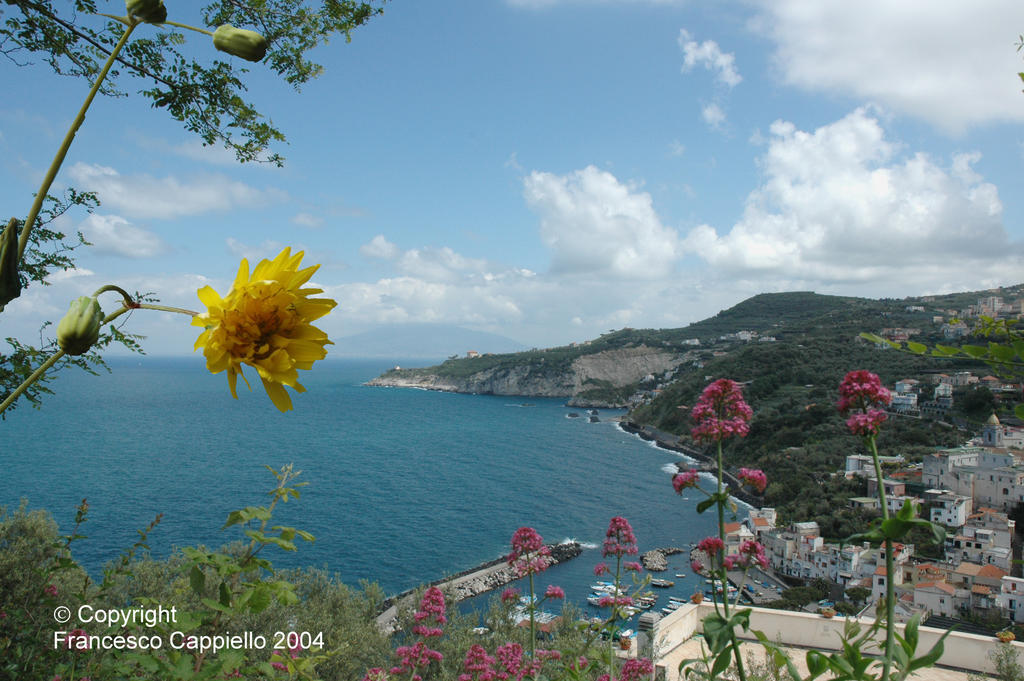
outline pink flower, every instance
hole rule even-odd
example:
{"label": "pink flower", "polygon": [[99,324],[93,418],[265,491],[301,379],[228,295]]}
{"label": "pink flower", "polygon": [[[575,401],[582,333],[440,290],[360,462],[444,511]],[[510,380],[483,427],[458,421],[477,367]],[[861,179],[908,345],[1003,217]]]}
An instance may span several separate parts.
{"label": "pink flower", "polygon": [[691,561],[690,565],[693,572],[697,573],[701,573],[704,569],[704,564],[699,560],[695,560],[697,559]]}
{"label": "pink flower", "polygon": [[520,594],[520,590],[516,588],[506,588],[501,595],[501,600],[506,603],[518,601]]}
{"label": "pink flower", "polygon": [[620,516],[616,516],[611,519],[603,546],[603,556],[613,556],[634,555],[638,553],[636,538],[630,525],[626,519]]}
{"label": "pink flower", "polygon": [[58,593],[58,589],[55,585],[51,584],[44,588],[45,593],[52,597],[56,597]]}
{"label": "pink flower", "polygon": [[76,628],[76,629],[69,631],[65,643],[66,648],[69,649],[82,650],[87,649],[87,632],[80,628]]}
{"label": "pink flower", "polygon": [[609,568],[604,562],[596,564],[593,571],[595,576],[601,576],[609,572]]}
{"label": "pink flower", "polygon": [[878,409],[871,409],[864,413],[854,413],[847,419],[846,423],[848,427],[853,434],[859,435],[867,437],[877,435],[879,427],[887,418],[886,412]]}
{"label": "pink flower", "polygon": [[697,440],[703,442],[720,441],[733,436],[745,436],[749,430],[748,422],[752,416],[752,411],[743,399],[740,387],[737,383],[729,379],[719,379],[705,388],[691,413],[696,424],[690,434]]}
{"label": "pink flower", "polygon": [[643,568],[642,564],[638,562],[632,561],[624,563],[624,569],[629,570],[627,571],[641,572]]}
{"label": "pink flower", "polygon": [[747,540],[742,543],[738,554],[731,554],[725,557],[724,562],[727,569],[731,570],[737,567],[741,567],[746,568],[753,564],[757,564],[764,569],[767,569],[768,563],[763,545],[755,541]]}
{"label": "pink flower", "polygon": [[546,598],[565,599],[565,594],[564,590],[560,587],[555,585],[549,585],[546,590],[545,595]]}
{"label": "pink flower", "polygon": [[697,548],[702,551],[714,562],[720,552],[724,551],[724,543],[719,537],[708,537],[703,539],[698,543]]}
{"label": "pink flower", "polygon": [[539,669],[540,661],[538,660],[531,664],[524,665],[523,647],[517,643],[508,643],[496,648],[496,656],[500,671],[496,674],[498,679],[521,679],[527,676],[534,676]]}
{"label": "pink flower", "polygon": [[415,673],[415,669],[425,668],[432,662],[440,662],[444,656],[439,652],[428,648],[422,640],[411,646],[399,646],[395,652],[399,659],[399,664],[391,669],[391,673],[400,675],[411,674],[414,681],[423,678]]}
{"label": "pink flower", "polygon": [[271,662],[271,666],[276,669],[283,671],[287,670],[286,664],[282,662],[275,661]]}
{"label": "pink flower", "polygon": [[678,494],[682,494],[683,489],[697,486],[698,474],[695,469],[691,469],[691,470],[680,473],[674,476],[672,481],[674,489]]}
{"label": "pink flower", "polygon": [[530,574],[536,574],[545,570],[550,564],[550,548],[544,545],[542,537],[531,527],[521,527],[513,534],[511,542],[512,550],[508,557],[508,562],[513,568],[517,576],[521,577]]}
{"label": "pink flower", "polygon": [[837,406],[840,412],[845,414],[851,411],[859,410],[866,413],[872,407],[889,405],[892,398],[891,393],[882,385],[879,377],[875,374],[865,370],[848,372],[841,383],[839,390],[840,396]]}
{"label": "pink flower", "polygon": [[416,622],[421,622],[432,617],[435,624],[442,624],[446,623],[445,608],[445,601],[443,593],[436,587],[430,587],[425,591],[418,610],[413,617]]}
{"label": "pink flower", "polygon": [[645,677],[649,677],[654,671],[653,663],[649,659],[643,658],[629,659],[624,663],[619,677],[619,681],[642,681]]}
{"label": "pink flower", "polygon": [[491,681],[497,677],[493,669],[495,659],[487,654],[486,650],[478,644],[473,644],[467,652],[463,666],[466,673],[463,674],[458,677],[459,681]]}
{"label": "pink flower", "polygon": [[388,681],[388,675],[381,667],[376,667],[368,670],[361,681]]}
{"label": "pink flower", "polygon": [[551,660],[559,660],[563,657],[561,651],[557,650],[550,650],[538,649],[536,652],[537,658],[542,661]]}
{"label": "pink flower", "polygon": [[723,564],[726,570],[733,570],[735,566],[739,563],[741,557],[737,554],[730,554],[724,557]]}
{"label": "pink flower", "polygon": [[767,485],[767,478],[763,471],[758,469],[740,468],[738,476],[739,480],[749,485],[759,493],[763,492]]}

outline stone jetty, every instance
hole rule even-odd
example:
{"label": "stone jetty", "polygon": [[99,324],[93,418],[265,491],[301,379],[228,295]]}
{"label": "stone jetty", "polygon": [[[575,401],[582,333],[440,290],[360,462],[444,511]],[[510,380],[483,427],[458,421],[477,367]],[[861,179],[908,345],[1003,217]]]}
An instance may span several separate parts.
{"label": "stone jetty", "polygon": [[641,562],[646,570],[653,572],[667,571],[668,567],[666,556],[672,555],[685,552],[683,548],[671,547],[669,548],[660,548],[651,550],[644,553],[641,557]]}
{"label": "stone jetty", "polygon": [[[505,558],[498,558],[457,574],[434,581],[423,586],[437,586],[450,598],[456,602],[479,595],[483,593],[503,587],[518,579]],[[384,631],[389,633],[396,630],[399,607],[416,607],[412,601],[419,588],[408,590],[385,601],[383,610],[377,618],[377,624]],[[559,544],[549,545],[551,564],[561,563],[576,557],[582,553],[582,546],[577,542],[567,542]]]}

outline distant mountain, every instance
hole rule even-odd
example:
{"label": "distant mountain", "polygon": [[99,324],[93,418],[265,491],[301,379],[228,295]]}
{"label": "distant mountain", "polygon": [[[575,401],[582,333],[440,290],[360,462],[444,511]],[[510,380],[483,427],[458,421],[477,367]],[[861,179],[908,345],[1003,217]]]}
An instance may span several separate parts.
{"label": "distant mountain", "polygon": [[464,356],[470,351],[481,353],[513,353],[528,349],[524,345],[504,336],[441,324],[421,324],[417,323],[384,326],[361,333],[333,339],[334,345],[329,348],[330,355],[336,357],[378,357],[416,359],[435,359],[455,355]]}

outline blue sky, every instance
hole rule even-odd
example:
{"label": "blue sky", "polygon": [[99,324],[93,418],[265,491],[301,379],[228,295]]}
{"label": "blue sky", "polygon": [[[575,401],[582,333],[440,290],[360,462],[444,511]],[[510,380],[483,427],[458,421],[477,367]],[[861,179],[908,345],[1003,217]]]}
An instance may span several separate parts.
{"label": "blue sky", "polygon": [[[41,322],[60,319],[70,299],[109,283],[156,293],[165,304],[197,309],[196,289],[208,283],[225,293],[241,258],[273,257],[284,245],[306,251],[306,263],[323,265],[313,280],[340,304],[321,324],[333,337],[406,322],[441,322],[505,335],[532,347],[588,339],[613,328],[682,326],[760,292],[794,290],[879,297],[974,289],[1023,282],[1024,194],[1024,94],[1017,74],[1024,66],[1014,44],[1024,27],[1024,6],[1017,0],[979,2],[603,0],[458,0],[436,3],[395,0],[370,24],[316,52],[326,72],[297,94],[255,64],[246,80],[255,103],[287,134],[286,167],[239,166],[221,149],[207,148],[139,96],[96,101],[57,182],[98,192],[103,205],[92,215],[68,215],[62,227],[82,230],[95,246],[80,251],[77,269],[29,290],[0,316],[0,334],[36,338]],[[85,92],[84,84],[53,76],[44,66],[20,68],[0,61],[6,95],[0,103],[0,198],[10,215],[22,215]],[[153,354],[188,354],[196,334],[184,316],[140,311],[125,328],[148,336],[145,346]],[[172,20],[197,22],[199,3],[167,1]],[[203,37],[187,38],[197,54],[213,54]]]}

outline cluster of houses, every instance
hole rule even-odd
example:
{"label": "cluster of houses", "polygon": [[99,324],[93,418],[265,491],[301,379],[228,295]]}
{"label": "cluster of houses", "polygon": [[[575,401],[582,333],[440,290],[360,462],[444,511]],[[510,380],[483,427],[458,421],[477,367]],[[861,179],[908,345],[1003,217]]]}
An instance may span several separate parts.
{"label": "cluster of houses", "polygon": [[941,373],[931,375],[931,383],[923,383],[915,379],[904,379],[896,382],[892,391],[892,400],[889,410],[902,414],[927,418],[942,418],[952,409],[954,401],[954,389],[977,385],[988,388],[997,398],[1009,397],[1020,398],[1024,387],[1021,383],[1009,382],[991,375],[979,377],[968,371],[960,371],[949,374]]}
{"label": "cluster of houses", "polygon": [[[994,414],[983,427],[981,435],[966,446],[936,451],[915,466],[905,466],[902,457],[880,457],[883,469],[902,469],[883,479],[890,513],[895,513],[909,500],[930,520],[948,527],[942,560],[916,558],[913,544],[893,545],[893,580],[898,599],[897,615],[904,621],[916,613],[957,618],[967,612],[983,617],[995,615],[1024,624],[1024,579],[1010,575],[1015,521],[1007,515],[1017,504],[1024,503],[1024,431],[1001,424]],[[885,548],[864,544],[840,545],[824,541],[816,522],[798,522],[779,528],[774,508],[752,509],[745,521],[727,526],[727,552],[736,550],[745,539],[760,540],[775,573],[805,580],[823,578],[849,589],[860,586],[871,591],[866,609],[886,593]],[[873,460],[867,455],[848,455],[844,475],[866,477],[869,496],[850,498],[850,506],[878,510],[877,481]],[[920,476],[920,493],[908,496],[906,479]]]}

